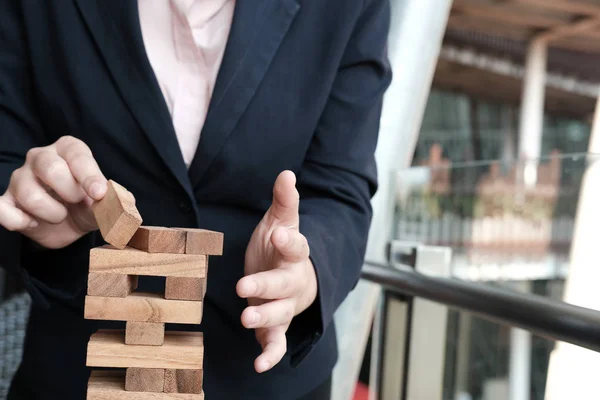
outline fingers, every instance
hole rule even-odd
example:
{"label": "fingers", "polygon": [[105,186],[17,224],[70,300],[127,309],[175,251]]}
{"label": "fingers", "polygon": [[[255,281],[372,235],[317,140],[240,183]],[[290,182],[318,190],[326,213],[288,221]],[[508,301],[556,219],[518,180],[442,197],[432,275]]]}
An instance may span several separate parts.
{"label": "fingers", "polygon": [[36,220],[21,210],[16,206],[14,198],[11,193],[7,192],[6,194],[0,197],[0,225],[11,231],[22,231],[35,228],[39,225]]}
{"label": "fingers", "polygon": [[272,231],[271,240],[273,245],[281,255],[284,260],[290,262],[301,262],[309,257],[309,246],[305,237],[297,231],[282,227],[278,227]]}
{"label": "fingers", "polygon": [[40,149],[31,161],[31,167],[35,176],[39,178],[42,182],[59,195],[61,199],[69,203],[75,204],[80,202],[87,196],[82,188],[73,176],[69,167],[65,160],[59,156],[55,151]]}
{"label": "fingers", "polygon": [[55,144],[58,156],[65,160],[72,174],[77,182],[81,185],[88,196],[95,200],[101,200],[105,194],[107,189],[107,181],[101,171],[88,146],[80,140],[69,136],[66,136],[58,140]]}
{"label": "fingers", "polygon": [[285,333],[286,329],[285,325],[277,328],[266,329],[259,334],[257,337],[263,348],[263,352],[255,361],[255,370],[259,373],[265,372],[281,361],[287,350],[287,343]]}
{"label": "fingers", "polygon": [[282,267],[258,273],[246,276],[239,280],[236,289],[238,295],[243,298],[280,299],[294,296],[299,290],[302,283],[298,281],[296,274],[292,268]]}
{"label": "fingers", "polygon": [[247,307],[244,311],[241,316],[242,325],[248,329],[265,328],[269,328],[276,327],[280,325],[289,325],[295,314],[295,302],[291,299],[282,299],[265,303],[259,306]]}
{"label": "fingers", "polygon": [[57,224],[63,221],[67,216],[67,210],[65,206],[51,196],[42,186],[38,181],[30,168],[25,166],[15,171],[11,177],[10,192],[14,197],[15,202],[18,207],[26,213],[35,218],[40,219],[52,224]]}
{"label": "fingers", "polygon": [[299,194],[295,186],[296,182],[296,178],[293,172],[289,171],[284,171],[277,177],[273,190],[273,199],[270,211],[272,215],[280,224],[291,228],[298,229],[299,227]]}

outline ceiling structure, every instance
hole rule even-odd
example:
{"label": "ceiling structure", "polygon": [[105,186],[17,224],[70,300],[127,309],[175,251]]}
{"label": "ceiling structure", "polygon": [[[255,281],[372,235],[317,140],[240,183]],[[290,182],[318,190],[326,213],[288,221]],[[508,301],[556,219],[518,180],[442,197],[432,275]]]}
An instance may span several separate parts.
{"label": "ceiling structure", "polygon": [[[600,0],[454,0],[444,41],[444,45],[434,80],[434,86],[442,89],[455,90],[496,101],[519,104],[522,84],[517,76],[506,76],[490,68],[483,68],[463,63],[456,59],[449,59],[447,48],[468,49],[491,57],[520,65],[524,64],[529,43],[534,39],[547,41],[549,47],[548,58],[548,71],[550,75],[564,77],[565,81],[574,80],[577,84],[570,85],[548,85],[546,106],[549,112],[587,119],[594,110],[600,79]],[[586,84],[586,90],[579,90]]]}

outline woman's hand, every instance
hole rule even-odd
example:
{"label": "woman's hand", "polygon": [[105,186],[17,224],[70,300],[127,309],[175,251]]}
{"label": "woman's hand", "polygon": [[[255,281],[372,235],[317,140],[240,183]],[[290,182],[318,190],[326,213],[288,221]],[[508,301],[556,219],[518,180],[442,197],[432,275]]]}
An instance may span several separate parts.
{"label": "woman's hand", "polygon": [[255,230],[252,236],[246,252],[245,265],[245,276],[237,284],[237,295],[248,299],[249,305],[242,314],[241,319],[243,325],[247,328],[256,330],[256,336],[263,349],[262,353],[255,361],[255,370],[260,373],[268,370],[278,363],[286,352],[286,332],[293,318],[306,309],[314,302],[317,294],[317,282],[315,270],[309,258],[309,247],[306,239],[299,231],[299,194],[295,187],[295,175],[289,171],[283,171],[274,184],[272,204]]}
{"label": "woman's hand", "polygon": [[98,228],[91,209],[92,202],[103,198],[107,189],[107,181],[101,172],[88,146],[80,140],[70,136],[64,136],[50,146],[31,149],[27,154],[25,164],[13,172],[7,191],[0,198],[0,224],[8,230],[20,232],[46,248],[62,248],[74,242],[87,233]]}

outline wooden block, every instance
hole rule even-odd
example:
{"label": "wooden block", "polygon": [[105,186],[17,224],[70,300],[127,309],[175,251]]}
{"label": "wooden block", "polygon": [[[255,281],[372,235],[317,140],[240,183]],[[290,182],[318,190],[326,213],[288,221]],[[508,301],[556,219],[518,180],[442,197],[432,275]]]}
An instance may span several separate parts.
{"label": "wooden block", "polygon": [[199,324],[202,319],[202,302],[198,302],[174,300],[165,300],[162,295],[146,293],[134,293],[129,296],[124,298],[108,297],[86,296],[84,314],[85,319],[163,323]]}
{"label": "wooden block", "polygon": [[133,195],[122,186],[109,179],[107,192],[103,199],[93,204],[92,209],[101,233],[105,241],[120,249],[125,247],[141,224],[142,219],[135,205],[135,199]]}
{"label": "wooden block", "polygon": [[186,254],[211,255],[223,255],[223,233],[219,232],[202,229],[193,229],[189,228],[183,229],[186,233]]}
{"label": "wooden block", "polygon": [[148,392],[157,392],[159,393],[164,392],[165,369],[147,368],[127,368],[126,372],[125,391]]}
{"label": "wooden block", "polygon": [[88,276],[88,287],[87,294],[91,296],[118,297],[126,297],[137,289],[138,285],[138,276],[115,274],[107,274],[90,272]]}
{"label": "wooden block", "polygon": [[124,249],[120,250],[110,246],[103,246],[90,250],[90,263],[89,268],[91,272],[135,275],[148,276],[177,276],[202,278],[206,276],[206,256],[202,255],[150,253],[128,247]]}
{"label": "wooden block", "polygon": [[131,346],[125,344],[124,331],[101,330],[91,336],[87,350],[87,366],[92,367],[127,368],[135,367],[142,368],[187,369],[203,369],[203,337],[201,332],[166,332],[163,346]]}
{"label": "wooden block", "polygon": [[164,393],[194,393],[198,394],[202,393],[203,370],[184,370],[166,369],[164,376]]}
{"label": "wooden block", "polygon": [[158,227],[142,226],[137,231],[127,246],[151,253],[160,253],[183,254],[185,253],[186,240],[186,232],[178,229]]}
{"label": "wooden block", "polygon": [[88,384],[87,400],[204,400],[204,393],[198,394],[168,393],[137,392],[129,391],[125,390],[125,371],[92,371]]}
{"label": "wooden block", "polygon": [[201,301],[205,294],[206,278],[169,277],[166,278],[165,293],[165,298],[168,299],[180,300],[197,301]]}
{"label": "wooden block", "polygon": [[160,346],[164,343],[165,327],[165,323],[158,323],[138,322],[128,321],[126,324],[126,328],[125,343],[128,345],[147,345]]}

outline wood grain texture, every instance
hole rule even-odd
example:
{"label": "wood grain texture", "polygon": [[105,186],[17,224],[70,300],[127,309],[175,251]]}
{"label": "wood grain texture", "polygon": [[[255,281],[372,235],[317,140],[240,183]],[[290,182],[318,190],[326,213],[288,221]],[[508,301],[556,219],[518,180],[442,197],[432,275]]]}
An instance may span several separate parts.
{"label": "wood grain texture", "polygon": [[165,293],[165,299],[195,301],[202,301],[206,291],[206,278],[169,277],[166,278]]}
{"label": "wood grain texture", "polygon": [[121,249],[125,247],[142,223],[142,218],[135,205],[135,199],[133,195],[122,186],[109,179],[107,191],[103,199],[93,204],[92,209],[102,236],[105,241],[117,248]]}
{"label": "wood grain texture", "polygon": [[171,300],[164,299],[162,295],[146,293],[134,293],[124,298],[108,297],[86,296],[85,303],[84,316],[86,319],[163,323],[174,323],[199,324],[202,319],[202,302]]}
{"label": "wood grain texture", "polygon": [[160,227],[142,226],[136,232],[127,246],[151,253],[159,253],[184,254],[186,245],[186,232],[179,229],[176,229]]}
{"label": "wood grain texture", "polygon": [[160,346],[164,343],[165,327],[164,323],[137,322],[131,321],[127,321],[126,326],[125,343],[128,345],[141,345]]}
{"label": "wood grain texture", "polygon": [[204,394],[162,393],[142,392],[125,391],[125,371],[92,371],[91,376],[88,383],[87,400],[204,400]]}
{"label": "wood grain texture", "polygon": [[110,246],[104,246],[95,248],[90,251],[90,263],[89,268],[91,272],[151,276],[171,276],[194,277],[201,278],[206,277],[206,256],[202,255],[150,253],[128,247],[120,250]]}
{"label": "wood grain texture", "polygon": [[186,232],[186,254],[207,255],[223,255],[223,240],[224,236],[223,233],[219,232],[202,229],[181,228]]}
{"label": "wood grain texture", "polygon": [[157,392],[159,393],[164,392],[165,369],[149,368],[127,368],[126,372],[125,389],[126,391],[147,392]]}
{"label": "wood grain texture", "polygon": [[126,297],[137,289],[138,285],[138,276],[115,274],[104,274],[91,272],[88,276],[88,287],[87,294],[91,296],[116,297]]}
{"label": "wood grain texture", "polygon": [[87,367],[129,368],[133,367],[142,368],[187,369],[203,369],[203,337],[201,332],[166,332],[163,346],[131,346],[125,344],[125,335],[123,331],[101,330],[92,335],[88,344],[87,353]]}
{"label": "wood grain texture", "polygon": [[198,394],[202,393],[203,375],[203,370],[184,370],[166,369],[164,376],[164,392],[169,393],[194,393]]}

